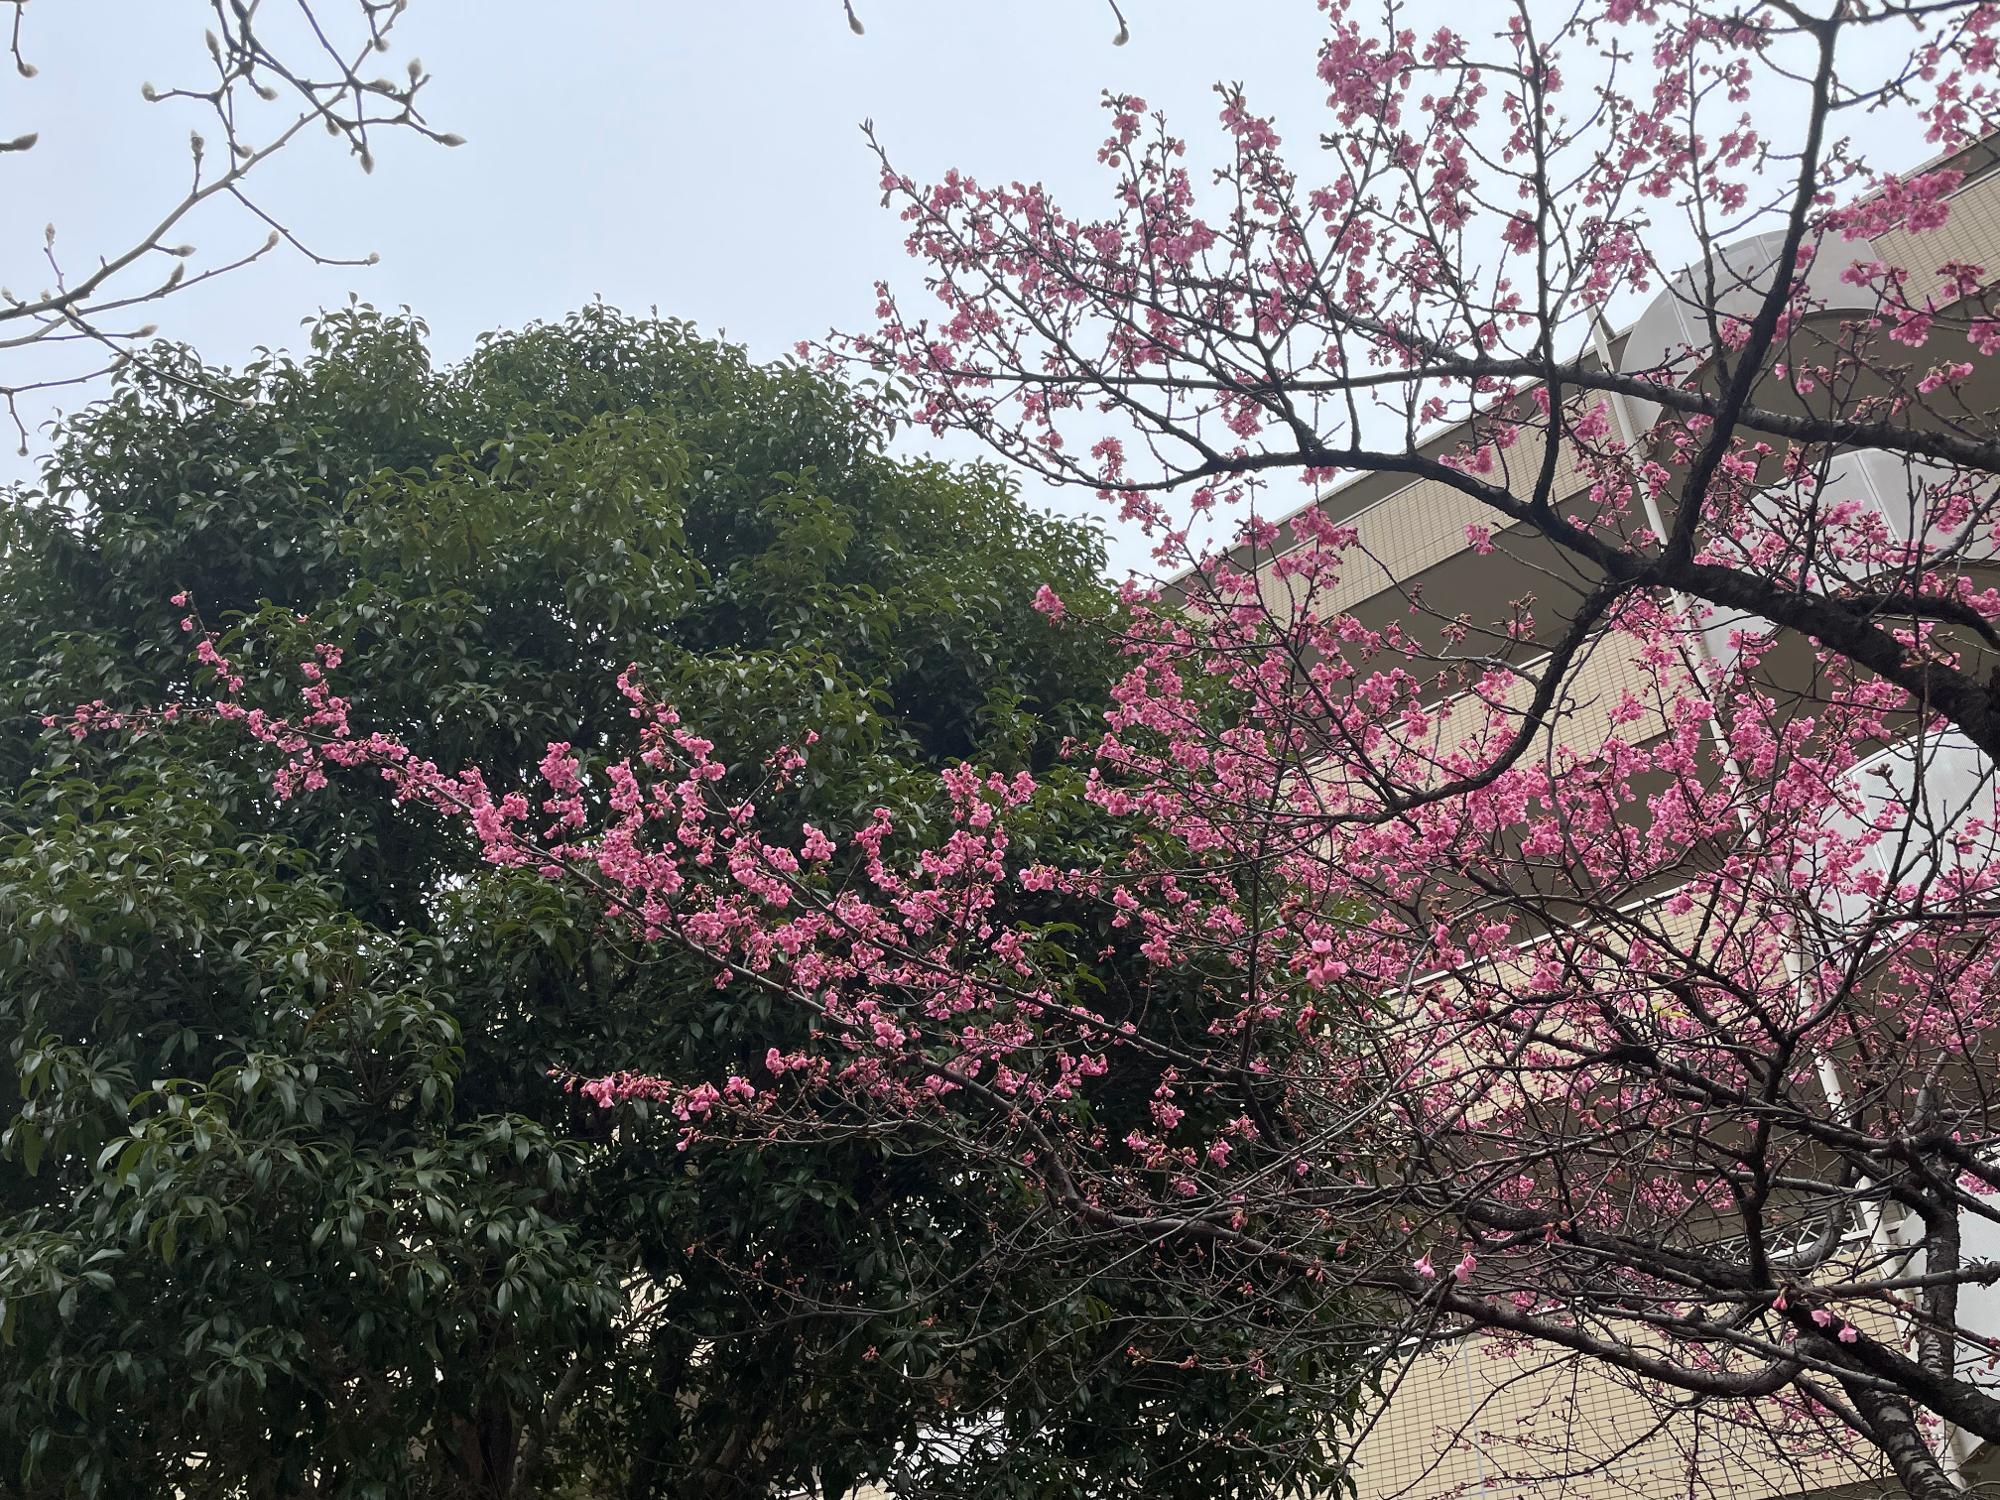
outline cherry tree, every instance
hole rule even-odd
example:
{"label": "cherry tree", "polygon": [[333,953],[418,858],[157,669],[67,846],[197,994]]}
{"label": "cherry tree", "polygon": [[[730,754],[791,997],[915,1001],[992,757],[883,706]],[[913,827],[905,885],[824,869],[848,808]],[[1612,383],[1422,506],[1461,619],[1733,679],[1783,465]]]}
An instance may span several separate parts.
{"label": "cherry tree", "polygon": [[[1241,1310],[1227,1358],[1255,1382],[1269,1351],[1316,1340],[1400,1368],[1427,1347],[1481,1333],[1494,1348],[1575,1361],[1642,1394],[1665,1423],[1726,1429],[1770,1466],[1858,1453],[1920,1496],[1951,1494],[1967,1440],[2000,1441],[1999,1329],[1979,1314],[2000,1222],[1995,757],[2000,751],[1999,433],[1993,415],[2000,314],[1951,227],[1979,207],[2000,66],[2000,6],[1963,0],[1512,5],[1493,36],[1414,32],[1402,10],[1325,0],[1323,149],[1293,155],[1240,89],[1223,88],[1215,169],[1136,98],[1109,98],[1108,209],[1073,217],[1034,185],[882,175],[925,271],[923,303],[884,285],[878,327],[818,351],[884,373],[905,414],[1101,496],[1153,538],[1160,578],[1130,586],[1119,618],[1084,620],[1045,590],[1051,629],[1117,631],[1129,662],[1103,733],[1049,779],[954,769],[927,819],[882,810],[858,829],[775,828],[757,809],[772,787],[811,770],[812,742],[737,769],[629,673],[643,753],[607,765],[586,746],[551,745],[539,785],[499,788],[350,722],[333,645],[293,653],[302,702],[251,704],[236,640],[187,621],[225,714],[274,747],[280,795],[307,795],[328,776],[378,775],[413,808],[462,820],[493,860],[592,885],[621,929],[711,957],[717,984],[809,1012],[816,1042],[719,1078],[576,1080],[606,1106],[658,1109],[693,1158],[827,1130],[911,1131],[1020,1176],[1048,1206],[1029,1256],[1107,1256]],[[1092,820],[1096,857],[1046,862],[1028,834],[1056,803]],[[1870,162],[1852,137],[1897,120],[1942,156],[1913,173]],[[1036,909],[1039,892],[1101,903],[1113,940],[1090,951]],[[1125,981],[1114,1000],[1077,977],[1108,955]],[[91,705],[72,728],[131,727],[128,710]]]}

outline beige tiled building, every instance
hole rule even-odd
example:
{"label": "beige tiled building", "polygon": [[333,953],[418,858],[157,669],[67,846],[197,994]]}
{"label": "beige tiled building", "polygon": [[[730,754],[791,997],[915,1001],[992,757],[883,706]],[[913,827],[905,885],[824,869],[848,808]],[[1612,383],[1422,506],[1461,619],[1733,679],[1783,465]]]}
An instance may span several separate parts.
{"label": "beige tiled building", "polygon": [[[1799,1443],[1709,1411],[1698,1419],[1607,1368],[1544,1349],[1513,1347],[1476,1335],[1409,1361],[1365,1420],[1353,1474],[1358,1500],[1609,1500],[1896,1493],[1873,1456],[1833,1436]],[[1507,567],[1505,553],[1528,562],[1546,554],[1546,544],[1524,530],[1496,535],[1500,551],[1478,557],[1467,547],[1466,526],[1491,522],[1491,513],[1447,485],[1372,474],[1319,500],[1330,518],[1356,528],[1360,560],[1346,566],[1336,596],[1315,599],[1316,608],[1349,610],[1368,623],[1425,628],[1409,609],[1413,596],[1482,618],[1498,618],[1509,599],[1534,587],[1529,566]],[[1898,231],[1872,245],[1873,258],[1912,269],[1911,298],[1920,302],[1940,281],[1925,270],[1952,260],[2000,266],[2000,142],[1988,141],[1950,163],[1966,170],[1946,227],[1915,241]],[[1575,743],[1600,742],[1610,704],[1639,679],[1634,664],[1610,642],[1600,642],[1571,672],[1551,733]],[[1599,346],[1618,369],[1643,370],[1680,345],[1704,346],[1670,286],[1631,325]],[[1909,483],[1899,463],[1892,479],[1865,454],[1856,454],[1832,482],[1874,500],[1895,525],[1894,494]],[[1959,1436],[1950,1442],[1950,1461],[1968,1486],[2000,1493],[2000,1458]],[[1717,262],[1749,283],[1734,295],[1748,307],[1761,292],[1757,272],[1769,262],[1769,242],[1755,240],[1718,251]],[[1837,309],[1859,295],[1836,280],[1849,259],[1867,259],[1872,247],[1855,243],[1814,270],[1814,289]],[[1967,1323],[2000,1331],[2000,1296],[1969,1296]],[[1617,414],[1628,432],[1643,430],[1657,413],[1634,400]],[[1511,474],[1533,473],[1541,457],[1526,440],[1507,458]],[[1584,487],[1573,465],[1558,467],[1559,499]],[[1975,409],[2000,406],[1998,387],[1968,400]],[[1283,608],[1282,584],[1266,587],[1266,602]],[[1459,433],[1437,437],[1435,452],[1455,447]],[[1992,809],[1989,767],[1983,807]]]}

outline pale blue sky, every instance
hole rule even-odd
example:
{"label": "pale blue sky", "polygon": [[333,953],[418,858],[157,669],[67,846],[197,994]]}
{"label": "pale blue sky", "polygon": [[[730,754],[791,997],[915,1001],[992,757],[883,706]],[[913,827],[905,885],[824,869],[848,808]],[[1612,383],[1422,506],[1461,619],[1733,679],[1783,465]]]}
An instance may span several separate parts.
{"label": "pale blue sky", "polygon": [[[856,0],[868,34],[850,35],[837,0],[413,0],[393,62],[418,54],[436,78],[425,94],[433,122],[468,138],[455,152],[407,138],[388,139],[368,177],[320,136],[264,167],[260,191],[291,225],[326,252],[381,254],[373,269],[322,268],[286,254],[177,299],[158,313],[164,331],[223,361],[296,338],[301,317],[354,291],[381,306],[408,305],[428,320],[441,358],[463,353],[479,331],[557,315],[597,295],[633,311],[656,305],[774,356],[802,338],[869,321],[877,276],[915,283],[894,215],[884,210],[857,124],[872,116],[903,168],[924,179],[956,164],[982,177],[1042,179],[1068,204],[1102,202],[1100,90],[1128,89],[1165,108],[1202,154],[1213,137],[1215,79],[1242,79],[1305,159],[1326,118],[1312,65],[1320,15],[1307,0],[1125,0],[1132,41],[1113,48],[1114,21],[1101,0]],[[176,194],[192,111],[142,103],[140,85],[198,78],[202,68],[200,0],[30,0],[25,38],[38,78],[0,77],[0,137],[38,128],[41,145],[3,163],[8,207],[0,217],[0,274],[31,279],[45,219],[72,257],[120,243]],[[207,254],[257,241],[240,214],[219,214],[189,234]],[[1480,0],[1422,0],[1410,21],[1476,26]],[[26,472],[9,452],[0,479]]]}
{"label": "pale blue sky", "polygon": [[[895,217],[883,210],[858,125],[868,116],[915,176],[958,165],[981,175],[1043,179],[1072,201],[1099,194],[1100,89],[1131,88],[1196,126],[1214,119],[1213,80],[1243,78],[1281,110],[1316,124],[1315,9],[1296,0],[1127,0],[1131,43],[1113,48],[1114,21],[1100,0],[856,0],[868,34],[851,35],[836,0],[565,0],[416,0],[397,32],[397,60],[415,52],[436,79],[425,92],[433,122],[468,138],[458,151],[388,138],[369,177],[318,136],[265,166],[260,191],[321,250],[382,255],[372,269],[327,269],[284,255],[181,297],[157,313],[164,331],[224,361],[295,338],[301,317],[354,291],[381,306],[409,305],[429,321],[440,356],[462,353],[479,331],[561,313],[597,295],[631,310],[657,306],[775,356],[801,338],[867,322],[878,275],[909,276]],[[193,0],[38,0],[27,8],[26,45],[38,78],[0,77],[0,135],[39,128],[39,147],[6,163],[9,209],[0,219],[0,268],[31,278],[45,218],[73,257],[109,244],[170,200],[183,171],[191,109],[143,104],[140,85],[201,76],[202,5]],[[239,215],[219,214],[190,235],[206,252],[261,239]],[[0,477],[25,470],[9,453]]]}

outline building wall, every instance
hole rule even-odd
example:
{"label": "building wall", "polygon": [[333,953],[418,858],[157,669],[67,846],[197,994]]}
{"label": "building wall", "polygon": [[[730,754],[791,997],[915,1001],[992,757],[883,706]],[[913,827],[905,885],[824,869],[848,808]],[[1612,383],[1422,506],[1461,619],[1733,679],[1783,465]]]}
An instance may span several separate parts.
{"label": "building wall", "polygon": [[[1411,1359],[1367,1419],[1354,1477],[1359,1500],[1441,1500],[1462,1496],[1506,1497],[1510,1500],[1620,1500],[1624,1497],[1759,1497],[1823,1492],[1880,1493],[1895,1486],[1842,1428],[1807,1435],[1788,1459],[1770,1433],[1719,1407],[1699,1417],[1675,1410],[1671,1399],[1599,1364],[1482,1335]],[[1446,485],[1422,480],[1369,503],[1354,520],[1366,558],[1343,572],[1337,596],[1323,604],[1356,613],[1406,613],[1409,586],[1467,556],[1466,525],[1491,523],[1491,513]],[[1952,217],[1941,231],[1919,236],[1891,233],[1869,247],[1834,245],[1839,267],[1866,254],[1913,270],[1909,291],[1918,302],[1941,285],[1932,268],[1949,261],[2000,265],[2000,172],[1973,178],[1954,200]],[[1567,686],[1555,734],[1581,744],[1602,736],[1608,711],[1628,688],[1645,701],[1648,682],[1625,651],[1613,646],[1591,652]],[[1534,581],[1523,567],[1517,580],[1488,583],[1487,592],[1522,592]],[[1514,477],[1533,473],[1538,451],[1508,456]],[[1567,464],[1558,491],[1566,497],[1583,481]],[[1479,560],[1490,577],[1504,573],[1502,552]],[[1993,1457],[1976,1454],[1967,1477],[1981,1479]],[[1321,502],[1336,514],[1345,508],[1337,494]],[[1656,719],[1633,727],[1642,735],[1657,726]]]}
{"label": "building wall", "polygon": [[1490,1500],[1660,1500],[1670,1497],[1742,1497],[1813,1492],[1882,1478],[1869,1459],[1849,1451],[1846,1431],[1810,1434],[1792,1461],[1777,1460],[1768,1437],[1720,1411],[1698,1418],[1598,1364],[1476,1336],[1437,1353],[1420,1356],[1405,1369],[1359,1450],[1355,1484],[1361,1500],[1426,1500],[1430,1497],[1486,1497]]}

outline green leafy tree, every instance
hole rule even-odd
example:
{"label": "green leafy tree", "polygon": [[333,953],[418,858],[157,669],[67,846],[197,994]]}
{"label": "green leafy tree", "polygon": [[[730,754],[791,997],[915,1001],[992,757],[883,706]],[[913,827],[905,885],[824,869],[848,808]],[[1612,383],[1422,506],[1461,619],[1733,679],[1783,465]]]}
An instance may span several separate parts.
{"label": "green leafy tree", "polygon": [[[1059,744],[1093,726],[1111,666],[1103,636],[1049,629],[1030,604],[1044,582],[1081,608],[1113,609],[1095,534],[1030,509],[998,471],[890,459],[883,424],[840,385],[794,364],[762,366],[678,323],[590,308],[561,323],[490,337],[458,367],[433,367],[419,322],[350,308],[311,325],[309,354],[223,371],[162,348],[60,433],[39,487],[11,497],[1,580],[0,1109],[0,1453],[29,1494],[770,1495],[890,1474],[910,1495],[1221,1494],[1326,1419],[1310,1370],[1260,1377],[1179,1367],[1205,1321],[1144,1274],[1070,1251],[1032,1255],[1043,1206],[1021,1178],[880,1133],[690,1158],[640,1108],[604,1113],[561,1083],[622,1067],[708,1076],[752,1066],[800,1025],[685,959],[621,948],[588,901],[526,873],[485,869],[454,831],[401,811],[365,776],[280,805],[255,746],[200,718],[74,741],[60,721],[77,703],[168,703],[190,687],[182,590],[210,621],[243,622],[275,701],[309,641],[340,642],[356,720],[501,784],[526,783],[551,740],[611,754],[633,729],[615,677],[632,662],[738,765],[818,733],[807,773],[764,815],[850,825],[881,804],[921,819],[943,764],[1033,767],[1060,791]],[[1081,910],[1072,920],[1079,982],[1116,1005],[1118,936]],[[1097,836],[1079,799],[1049,798],[1035,834],[1056,855]],[[1123,1088],[1140,1114],[1152,1082],[1137,1072]]]}

